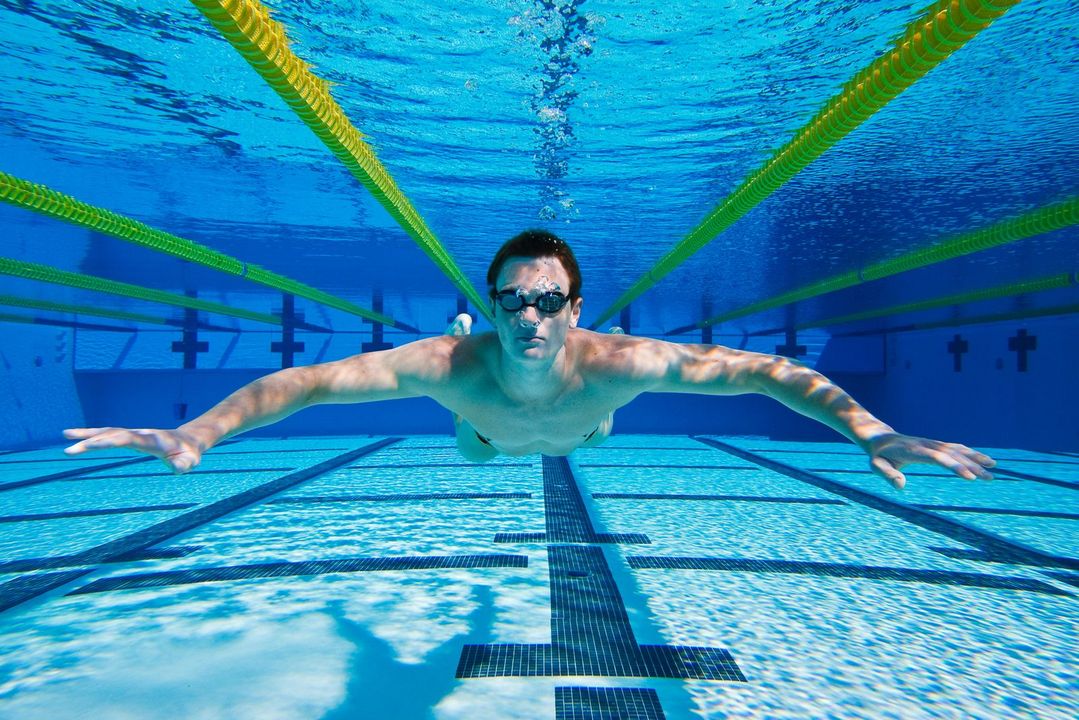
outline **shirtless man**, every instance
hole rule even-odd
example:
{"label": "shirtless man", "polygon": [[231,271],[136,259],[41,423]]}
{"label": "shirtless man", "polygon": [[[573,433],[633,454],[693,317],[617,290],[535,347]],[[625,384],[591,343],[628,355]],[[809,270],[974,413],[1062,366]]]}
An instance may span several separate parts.
{"label": "shirtless man", "polygon": [[870,414],[841,389],[815,371],[783,357],[729,349],[721,346],[676,344],[647,338],[591,332],[577,327],[582,307],[580,270],[571,250],[563,241],[546,231],[525,231],[502,246],[487,272],[496,332],[470,335],[471,318],[461,314],[446,335],[328,363],[285,369],[262,378],[238,390],[203,415],[175,429],[82,428],[65,430],[66,438],[81,440],[65,450],[72,455],[93,449],[125,447],[158,456],[176,473],[187,472],[200,462],[202,454],[226,438],[274,422],[308,406],[324,403],[353,403],[427,395],[454,414],[459,452],[470,461],[484,462],[498,455],[564,454],[603,442],[611,432],[614,411],[644,392],[672,392],[723,395],[762,393],[840,432],[868,453],[872,469],[900,490],[906,482],[901,468],[910,463],[935,463],[966,479],[991,478],[992,459],[965,446],[902,435]]}

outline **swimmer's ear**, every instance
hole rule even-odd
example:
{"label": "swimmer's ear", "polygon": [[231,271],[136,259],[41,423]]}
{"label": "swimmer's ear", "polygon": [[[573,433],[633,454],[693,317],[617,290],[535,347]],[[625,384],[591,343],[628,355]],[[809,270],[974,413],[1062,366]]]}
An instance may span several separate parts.
{"label": "swimmer's ear", "polygon": [[571,302],[571,313],[570,311],[571,318],[570,327],[577,327],[583,303],[583,297],[579,297]]}

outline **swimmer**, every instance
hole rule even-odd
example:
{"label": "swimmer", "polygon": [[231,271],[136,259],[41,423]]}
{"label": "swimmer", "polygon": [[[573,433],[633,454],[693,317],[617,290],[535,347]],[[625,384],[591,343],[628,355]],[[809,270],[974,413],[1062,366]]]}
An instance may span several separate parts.
{"label": "swimmer", "polygon": [[496,253],[487,274],[495,332],[471,334],[471,317],[459,314],[444,335],[326,363],[280,370],[243,387],[199,417],[175,429],[84,428],[64,430],[66,438],[80,440],[65,451],[72,455],[105,448],[129,448],[160,457],[173,472],[186,473],[198,464],[205,452],[226,438],[275,422],[303,408],[324,403],[353,403],[426,396],[452,412],[460,455],[473,462],[485,462],[499,455],[566,455],[578,448],[599,445],[612,433],[614,411],[646,392],[667,392],[715,395],[764,394],[846,436],[867,454],[871,469],[899,490],[906,484],[902,468],[911,463],[937,464],[968,480],[990,477],[991,458],[966,446],[903,435],[876,418],[826,377],[788,358],[709,345],[678,344],[616,332],[598,333],[577,327],[583,304],[579,266],[568,244],[549,232],[531,229],[511,239]]}

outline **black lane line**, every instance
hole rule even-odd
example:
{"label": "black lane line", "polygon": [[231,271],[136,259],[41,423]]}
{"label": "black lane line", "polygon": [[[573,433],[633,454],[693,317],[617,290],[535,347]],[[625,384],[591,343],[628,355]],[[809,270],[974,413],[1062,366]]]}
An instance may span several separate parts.
{"label": "black lane line", "polygon": [[993,475],[1006,475],[1023,480],[1074,490],[1079,490],[1079,483],[1059,480],[1048,478],[996,466],[992,469]]}
{"label": "black lane line", "polygon": [[578,450],[579,452],[590,451],[617,451],[628,450],[671,451],[687,452],[700,451],[708,451],[704,448],[684,447],[654,446],[638,446],[640,447],[610,445],[606,445],[587,448],[582,448]]}
{"label": "black lane line", "polygon": [[837,482],[709,438],[695,437],[698,441],[831,493],[845,498],[857,504],[871,508],[978,549],[983,554],[979,559],[995,562],[1042,567],[1057,567],[1067,569],[1079,569],[1079,559],[1047,553],[970,526],[956,520],[908,505],[887,499]]}
{"label": "black lane line", "polygon": [[93,455],[88,458],[86,457],[68,456],[57,458],[24,459],[10,460],[0,460],[0,464],[22,464],[45,463],[73,463],[84,462],[88,459],[99,461],[114,460],[125,460],[132,459],[131,455],[117,456],[111,456]]}
{"label": "black lane line", "polygon": [[311,496],[291,496],[271,500],[266,504],[299,504],[322,503],[375,502],[454,500],[489,499],[532,499],[532,493],[412,493],[408,494],[357,495]]}
{"label": "black lane line", "polygon": [[947,511],[1029,517],[1035,517],[1056,519],[1079,520],[1079,514],[1049,511],[1009,509],[1003,508],[990,508],[970,506],[936,505],[932,504],[915,504],[911,506],[927,510]]}
{"label": "black lane line", "polygon": [[303,453],[338,452],[348,450],[348,448],[324,448],[302,449],[282,449],[272,450],[268,449],[258,450],[235,450],[219,452],[215,450],[211,453],[215,456],[222,455],[247,455],[251,454],[262,455],[274,455],[286,453]]}
{"label": "black lane line", "polygon": [[[811,450],[778,449],[768,448],[760,449],[756,448],[743,449],[743,452],[756,453],[774,453],[797,454],[821,454],[860,457],[864,457],[864,454],[859,452],[841,451]],[[698,441],[702,438],[695,437]]]}
{"label": "black lane line", "polygon": [[0,484],[0,491],[11,490],[57,480],[63,480],[89,474],[95,472],[157,460],[154,456],[142,456],[121,461],[74,469],[28,479]]}
{"label": "black lane line", "polygon": [[666,716],[663,711],[655,690],[647,688],[593,687],[555,687],[556,713],[555,720],[665,720]]}
{"label": "black lane line", "polygon": [[180,503],[174,504],[84,510],[46,513],[0,516],[0,523],[5,523],[49,520],[80,517],[88,517],[145,512],[185,509],[196,506],[196,503]]}
{"label": "black lane line", "polygon": [[[850,474],[866,476],[871,472],[868,467],[860,469],[814,468],[807,468],[805,472],[818,473]],[[957,480],[962,479],[950,472],[934,472],[904,471],[904,475],[908,477],[922,477]],[[1009,478],[996,478],[1007,481],[1014,481]]]}
{"label": "black lane line", "polygon": [[1059,572],[1049,571],[1044,573],[1058,580],[1079,588],[1079,574],[1074,574]]}
{"label": "black lane line", "polygon": [[[71,567],[76,567],[84,565],[80,556],[74,555],[63,555],[47,557],[22,559],[0,562],[0,573],[26,572]],[[203,546],[192,546],[188,545],[157,548],[148,548],[121,555],[111,559],[106,562],[128,562],[152,559],[167,559],[183,557],[200,550]]]}
{"label": "black lane line", "polygon": [[405,570],[511,567],[527,567],[527,555],[481,555],[392,557],[364,557],[294,562],[266,563],[135,574],[100,579],[66,594],[75,595],[121,590],[261,578],[308,576],[328,574]]}
{"label": "black lane line", "polygon": [[1061,465],[1079,465],[1079,462],[1072,460],[1039,459],[1024,458],[1008,458],[1003,461],[1013,463],[1031,463],[1038,464]]}
{"label": "black lane line", "polygon": [[593,493],[592,497],[596,499],[662,500],[715,501],[733,501],[802,504],[835,505],[847,505],[846,501],[824,498],[797,498],[765,496],[676,494],[642,493]]}
{"label": "black lane line", "polygon": [[623,600],[602,551],[595,543],[602,541],[590,521],[579,490],[565,458],[543,457],[544,495],[548,542],[586,543],[575,545],[547,545],[551,594],[551,644],[506,644],[464,645],[457,669],[457,678],[541,676],[581,676],[685,678],[746,681],[730,652],[721,648],[637,644]]}
{"label": "black lane line", "polygon": [[737,470],[760,471],[760,467],[744,466],[718,465],[682,465],[660,464],[607,464],[579,463],[579,467],[586,468],[628,468],[671,469],[714,470]]}
{"label": "black lane line", "polygon": [[[330,459],[306,469],[302,469],[232,496],[198,508],[119,538],[70,556],[77,564],[91,566],[106,562],[115,561],[118,557],[149,548],[172,537],[211,522],[306,481],[337,469],[361,457],[398,442],[401,438],[387,438]],[[94,568],[88,567],[81,570],[64,573],[53,573],[53,581],[27,584],[20,577],[0,585],[0,612],[12,608],[61,585],[76,577],[90,573]]]}
{"label": "black lane line", "polygon": [[474,469],[478,468],[499,470],[510,467],[532,467],[532,463],[427,463],[425,464],[379,464],[351,466],[343,469],[349,470],[390,469],[446,468]]}
{"label": "black lane line", "polygon": [[[280,472],[289,472],[295,469],[294,467],[269,467],[263,468],[222,469],[218,470],[195,470],[184,473],[185,476],[206,475],[241,474]],[[108,479],[112,480],[121,479],[156,478],[173,478],[177,475],[167,470],[158,472],[130,474],[98,475],[86,478],[78,478],[78,480],[89,480]]]}
{"label": "black lane line", "polygon": [[1017,577],[987,575],[979,573],[933,570],[912,568],[778,560],[774,559],[764,560],[733,558],[699,557],[631,556],[626,560],[633,569],[693,570],[811,575],[821,577],[858,578],[912,582],[942,585],[1016,590],[1073,597],[1071,593],[1057,588],[1040,580]]}
{"label": "black lane line", "polygon": [[703,679],[745,682],[745,678],[731,654],[720,648],[637,644],[622,599],[600,548],[593,545],[554,545],[548,547],[552,611],[550,644],[506,644],[464,645],[456,673],[458,678],[542,676],[587,676]]}
{"label": "black lane line", "polygon": [[495,543],[534,543],[538,542],[561,543],[644,544],[650,544],[648,537],[642,534],[618,534],[596,533],[566,459],[543,456],[543,471],[546,533],[496,533]]}

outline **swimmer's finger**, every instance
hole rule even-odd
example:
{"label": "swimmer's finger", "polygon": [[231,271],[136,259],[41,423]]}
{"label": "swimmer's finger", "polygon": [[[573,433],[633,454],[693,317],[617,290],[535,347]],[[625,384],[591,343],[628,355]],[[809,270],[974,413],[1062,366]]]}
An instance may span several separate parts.
{"label": "swimmer's finger", "polygon": [[871,459],[871,466],[874,472],[884,478],[897,490],[902,490],[905,486],[905,476],[894,464],[884,457],[876,456]]}
{"label": "swimmer's finger", "polygon": [[70,455],[79,454],[88,450],[94,450],[116,448],[120,447],[131,448],[151,454],[160,455],[161,451],[160,445],[153,433],[146,431],[132,431],[120,428],[103,428],[97,433],[66,449],[65,453]]}
{"label": "swimmer's finger", "polygon": [[182,474],[186,473],[199,464],[199,458],[192,453],[187,451],[182,451],[161,458],[166,465],[174,474]]}
{"label": "swimmer's finger", "polygon": [[980,476],[982,469],[981,467],[958,452],[954,453],[943,451],[932,451],[929,455],[932,461],[944,468],[949,470],[958,476],[966,480],[973,480]]}
{"label": "swimmer's finger", "polygon": [[67,439],[81,439],[90,437],[115,428],[109,427],[105,427],[103,428],[69,428],[63,430],[63,436]]}
{"label": "swimmer's finger", "polygon": [[82,453],[92,449],[96,449],[96,446],[88,441],[103,434],[115,430],[109,426],[104,428],[70,428],[63,431],[64,437],[68,439],[81,439],[82,441],[66,448],[64,452],[69,455],[74,455]]}

